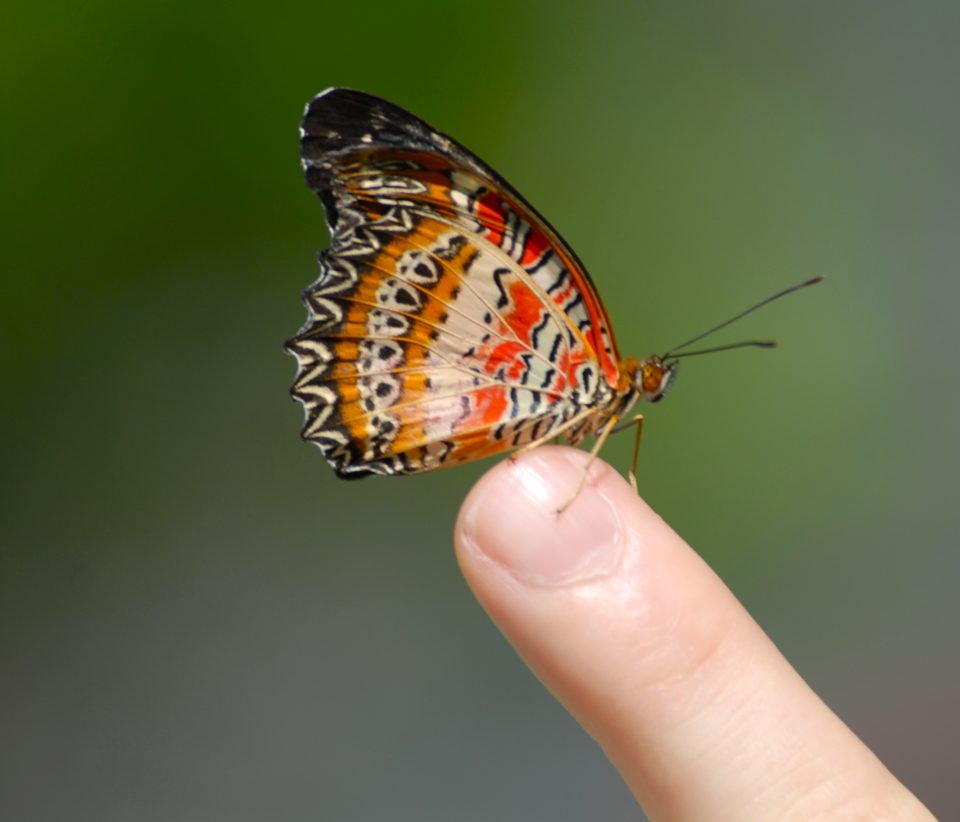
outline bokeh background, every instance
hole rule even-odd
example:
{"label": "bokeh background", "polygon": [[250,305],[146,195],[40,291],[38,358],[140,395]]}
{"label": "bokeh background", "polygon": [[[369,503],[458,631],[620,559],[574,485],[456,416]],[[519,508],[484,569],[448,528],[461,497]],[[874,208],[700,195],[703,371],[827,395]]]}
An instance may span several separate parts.
{"label": "bokeh background", "polygon": [[[742,351],[686,362],[675,390],[648,414],[640,477],[643,495],[704,555],[826,701],[940,817],[960,817],[958,770],[958,355],[960,156],[960,6],[952,2],[506,2],[110,2],[46,5],[14,0],[0,29],[2,130],[2,455],[0,461],[0,818],[21,820],[624,820],[638,817],[631,798],[599,750],[527,672],[469,595],[454,563],[450,537],[459,502],[487,464],[424,477],[342,483],[298,436],[302,413],[286,394],[295,366],[280,347],[305,319],[298,293],[317,276],[314,252],[327,243],[320,203],[302,185],[296,131],[305,101],[330,84],[355,86],[395,100],[458,138],[490,162],[546,213],[586,261],[610,307],[623,351],[642,356],[676,343],[774,290],[818,273],[828,281],[752,317],[717,341],[776,336],[777,352]],[[605,458],[625,468],[630,437],[607,446]]]}

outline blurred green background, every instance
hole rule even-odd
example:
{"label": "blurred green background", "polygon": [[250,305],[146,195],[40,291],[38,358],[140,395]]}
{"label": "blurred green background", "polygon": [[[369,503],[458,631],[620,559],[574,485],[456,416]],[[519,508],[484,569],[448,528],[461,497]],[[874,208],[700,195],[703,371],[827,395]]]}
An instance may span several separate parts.
{"label": "blurred green background", "polygon": [[[298,292],[316,277],[315,251],[327,243],[320,204],[302,184],[296,126],[306,100],[329,85],[349,85],[389,97],[455,136],[500,170],[562,231],[588,265],[611,310],[623,352],[643,356],[686,338],[774,290],[818,273],[828,282],[757,314],[719,340],[775,336],[782,348],[689,360],[667,400],[649,411],[640,472],[643,495],[706,557],[820,694],[941,818],[960,817],[957,472],[960,155],[960,6],[951,2],[530,3],[144,3],[7,5],[0,40],[3,208],[2,445],[0,512],[0,818],[39,820],[556,820],[637,818],[631,798],[599,750],[535,682],[473,601],[455,568],[450,537],[459,502],[487,464],[422,477],[342,483],[298,434],[302,412],[286,394],[295,368],[280,346],[305,320]],[[608,461],[626,467],[629,436],[605,449]]]}

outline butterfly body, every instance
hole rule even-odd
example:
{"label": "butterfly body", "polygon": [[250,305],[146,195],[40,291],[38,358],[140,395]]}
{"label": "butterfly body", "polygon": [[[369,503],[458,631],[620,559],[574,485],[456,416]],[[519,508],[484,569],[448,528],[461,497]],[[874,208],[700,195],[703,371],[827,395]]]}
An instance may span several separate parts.
{"label": "butterfly body", "polygon": [[673,376],[675,363],[666,365],[656,356],[640,361],[619,356],[610,321],[584,266],[549,223],[506,181],[458,143],[397,106],[362,92],[332,88],[309,103],[302,125],[301,151],[307,183],[324,201],[332,246],[320,253],[321,276],[303,295],[310,315],[304,328],[286,346],[299,362],[292,393],[305,407],[304,437],[316,443],[341,477],[412,473],[466,462],[562,436],[574,445],[589,434],[599,435],[639,400],[659,400]]}

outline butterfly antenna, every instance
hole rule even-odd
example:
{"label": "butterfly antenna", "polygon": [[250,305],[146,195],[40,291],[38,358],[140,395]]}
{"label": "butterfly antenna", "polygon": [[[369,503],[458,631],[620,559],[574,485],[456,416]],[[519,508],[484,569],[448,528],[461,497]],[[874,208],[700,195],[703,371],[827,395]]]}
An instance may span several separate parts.
{"label": "butterfly antenna", "polygon": [[768,304],[785,296],[801,289],[819,283],[824,279],[821,275],[785,289],[768,297],[744,310],[727,320],[688,340],[670,349],[661,359],[676,358],[680,356],[691,356],[699,354],[742,347],[758,347],[769,348],[774,347],[775,343],[767,341],[750,341],[678,355],[675,353],[694,343],[726,327]]}
{"label": "butterfly antenna", "polygon": [[745,341],[724,345],[680,353],[678,354],[671,353],[662,358],[678,359],[682,357],[687,357],[741,348],[751,347],[766,348],[776,348],[778,344],[774,341],[764,341],[754,340],[752,341]]}

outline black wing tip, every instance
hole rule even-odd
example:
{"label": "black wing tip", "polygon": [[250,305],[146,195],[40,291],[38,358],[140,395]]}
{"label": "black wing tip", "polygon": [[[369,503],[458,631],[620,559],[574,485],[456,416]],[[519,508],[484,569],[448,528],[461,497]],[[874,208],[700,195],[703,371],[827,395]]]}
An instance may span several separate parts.
{"label": "black wing tip", "polygon": [[320,106],[363,105],[386,102],[383,98],[361,90],[342,86],[331,86],[316,94],[306,105],[305,113],[309,113],[314,108]]}
{"label": "black wing tip", "polygon": [[332,87],[319,93],[307,104],[301,125],[301,155],[307,163],[317,161],[329,153],[365,146],[410,146],[436,148],[433,142],[437,133],[431,126],[407,110],[385,99],[369,93],[345,87]]}
{"label": "black wing tip", "polygon": [[304,120],[312,116],[347,115],[355,117],[360,113],[366,112],[389,111],[399,111],[412,117],[408,112],[386,99],[364,91],[347,87],[340,87],[334,86],[318,93],[306,104],[304,115]]}
{"label": "black wing tip", "polygon": [[359,133],[363,128],[372,129],[378,120],[382,120],[387,113],[393,114],[398,111],[409,117],[411,115],[383,98],[358,90],[341,87],[331,87],[317,94],[306,106],[302,123],[303,137],[320,136],[336,130],[346,129],[347,133]]}

